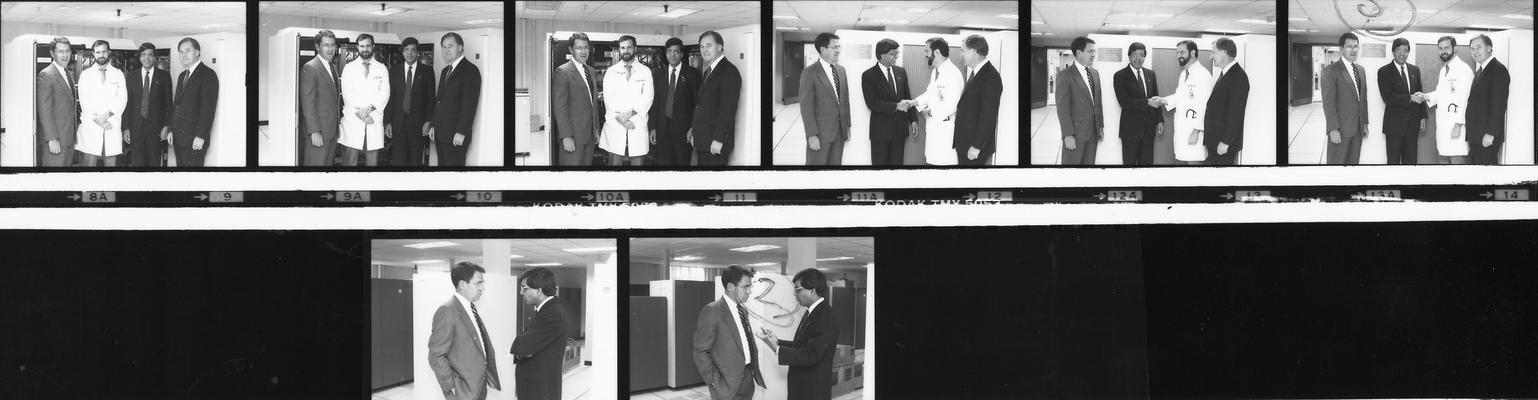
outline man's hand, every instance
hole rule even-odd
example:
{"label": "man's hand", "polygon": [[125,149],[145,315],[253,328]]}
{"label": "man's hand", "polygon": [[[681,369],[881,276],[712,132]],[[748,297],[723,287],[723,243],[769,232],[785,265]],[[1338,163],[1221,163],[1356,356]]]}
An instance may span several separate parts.
{"label": "man's hand", "polygon": [[570,153],[575,151],[574,139],[571,137],[567,137],[561,139],[562,146],[562,150],[566,152]]}
{"label": "man's hand", "polygon": [[724,147],[724,143],[717,141],[713,140],[711,146],[710,152],[714,155],[720,155]]}
{"label": "man's hand", "polygon": [[1147,102],[1148,106],[1156,108],[1161,107],[1164,103],[1162,99],[1156,96],[1148,98]]}
{"label": "man's hand", "polygon": [[163,141],[169,141],[170,137],[171,137],[170,132],[170,128],[168,125],[167,127],[163,127],[163,128],[160,135],[160,140]]}
{"label": "man's hand", "polygon": [[626,120],[621,121],[622,126],[623,126],[628,130],[635,129],[634,123],[630,121],[628,119]]}
{"label": "man's hand", "polygon": [[453,146],[463,146],[466,137],[462,134],[459,133],[455,133],[452,139]]}
{"label": "man's hand", "polygon": [[1463,124],[1459,123],[1460,124],[1455,124],[1452,130],[1452,135],[1450,136],[1454,139],[1457,139],[1461,138],[1463,130]]}
{"label": "man's hand", "polygon": [[363,108],[359,108],[355,111],[355,115],[358,119],[367,121],[366,118],[368,118],[368,111]]}
{"label": "man's hand", "polygon": [[393,129],[392,125],[388,124],[386,124],[384,128],[384,134],[386,138],[392,138],[393,136]]}
{"label": "man's hand", "polygon": [[1331,130],[1328,135],[1329,137],[1329,142],[1332,144],[1339,144],[1343,141],[1339,130]]}
{"label": "man's hand", "polygon": [[820,139],[816,136],[812,136],[807,138],[808,144],[809,149],[813,151],[820,151]]}
{"label": "man's hand", "polygon": [[108,115],[104,113],[93,114],[93,120],[97,125],[102,127],[105,129],[111,129],[106,127],[106,124],[108,124]]}
{"label": "man's hand", "polygon": [[1419,125],[1418,137],[1423,137],[1426,133],[1426,123],[1424,119],[1421,119]]}
{"label": "man's hand", "polygon": [[1226,143],[1220,142],[1216,149],[1218,154],[1221,155],[1226,155],[1228,152],[1229,147]]}
{"label": "man's hand", "polygon": [[315,132],[310,134],[311,144],[315,147],[322,147],[324,144],[324,140],[320,132]]}
{"label": "man's hand", "polygon": [[193,141],[193,147],[192,145],[193,150],[198,151],[202,151],[205,143],[204,139],[195,137]]}
{"label": "man's hand", "polygon": [[1188,140],[1188,145],[1197,145],[1200,141],[1200,135],[1203,130],[1197,129],[1193,129],[1190,134]]}
{"label": "man's hand", "polygon": [[59,141],[56,139],[52,140],[49,140],[48,143],[49,152],[52,154],[60,154],[61,150]]}
{"label": "man's hand", "polygon": [[649,143],[653,145],[657,144],[657,133],[655,129],[651,129],[649,133]]}
{"label": "man's hand", "polygon": [[1410,96],[1410,100],[1413,102],[1419,103],[1423,103],[1425,99],[1424,98],[1424,94],[1420,92],[1416,92]]}
{"label": "man's hand", "polygon": [[431,127],[429,127],[425,132],[426,132],[426,134],[430,140],[435,140],[435,128]]}
{"label": "man's hand", "polygon": [[967,155],[968,160],[977,160],[980,155],[980,150],[976,147],[969,147]]}
{"label": "man's hand", "polygon": [[910,122],[910,138],[912,139],[916,139],[918,134],[918,130],[916,122]]}
{"label": "man's hand", "polygon": [[1162,136],[1162,133],[1164,124],[1161,122],[1156,125],[1156,137],[1158,137]]}
{"label": "man's hand", "polygon": [[362,119],[367,124],[375,124],[375,120],[370,116],[368,116]]}
{"label": "man's hand", "polygon": [[690,128],[686,133],[686,143],[693,144],[692,128]]}
{"label": "man's hand", "polygon": [[1494,136],[1490,134],[1484,134],[1482,141],[1482,147],[1491,147],[1494,142]]}
{"label": "man's hand", "polygon": [[899,111],[906,111],[910,109],[911,105],[908,100],[902,100],[897,103],[896,108]]}
{"label": "man's hand", "polygon": [[421,130],[422,134],[422,136],[428,136],[428,134],[432,126],[431,125],[431,121],[428,121],[424,122]]}
{"label": "man's hand", "polygon": [[103,125],[103,129],[108,130],[114,129],[113,128],[113,126],[110,121],[108,122],[107,122]]}
{"label": "man's hand", "polygon": [[128,144],[131,144],[132,140],[130,134],[130,130],[125,128],[122,132],[123,141]]}
{"label": "man's hand", "polygon": [[1063,138],[1064,148],[1071,151],[1076,150],[1077,147],[1076,142],[1074,137],[1069,136]]}

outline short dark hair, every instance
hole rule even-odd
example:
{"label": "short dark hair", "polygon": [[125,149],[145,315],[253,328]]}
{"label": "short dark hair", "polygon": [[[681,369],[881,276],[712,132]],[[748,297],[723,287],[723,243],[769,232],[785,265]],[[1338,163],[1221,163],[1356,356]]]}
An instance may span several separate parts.
{"label": "short dark hair", "polygon": [[449,32],[445,34],[440,38],[440,43],[451,37],[455,39],[456,44],[459,46],[463,46],[464,44],[462,37],[458,34],[454,32]]}
{"label": "short dark hair", "polygon": [[539,267],[528,271],[518,278],[526,286],[540,290],[544,294],[548,296],[555,296],[557,293],[557,288],[553,272],[543,267]]}
{"label": "short dark hair", "polygon": [[455,264],[451,270],[451,282],[457,290],[459,281],[469,283],[473,278],[474,274],[478,272],[484,274],[486,269],[475,263],[464,261]]}
{"label": "short dark hair", "polygon": [[58,44],[62,43],[68,48],[72,47],[72,46],[68,39],[64,37],[60,36],[61,37],[54,37],[51,42],[51,50],[56,50]]}
{"label": "short dark hair", "polygon": [[970,35],[964,39],[963,45],[967,48],[972,49],[980,55],[986,57],[989,51],[989,47],[987,42],[981,35]]}
{"label": "short dark hair", "polygon": [[1400,46],[1406,47],[1410,47],[1410,43],[1407,39],[1401,38],[1396,38],[1392,43],[1391,48],[1391,52],[1397,50]]}
{"label": "short dark hair", "polygon": [[829,288],[825,276],[821,271],[814,268],[810,268],[801,271],[794,275],[792,282],[799,282],[800,287],[812,290],[820,297],[828,297]]}
{"label": "short dark hair", "polygon": [[110,43],[104,40],[97,40],[95,41],[94,41],[90,48],[94,51],[95,48],[99,46],[104,46],[102,45],[108,46],[110,52]]}
{"label": "short dark hair", "polygon": [[1086,49],[1088,44],[1094,44],[1094,41],[1086,37],[1081,36],[1074,39],[1071,43],[1071,50],[1074,55]]}
{"label": "short dark hair", "polygon": [[1493,42],[1491,38],[1486,35],[1481,34],[1477,36],[1471,40],[1471,45],[1473,41],[1483,41],[1486,47],[1489,48],[1493,47]]}
{"label": "short dark hair", "polygon": [[183,44],[189,42],[192,44],[193,49],[200,52],[201,50],[199,42],[195,39],[190,37],[186,37],[178,43],[178,48]]}
{"label": "short dark hair", "polygon": [[419,41],[413,37],[407,37],[402,41],[401,46],[403,48],[410,45],[419,45]]}
{"label": "short dark hair", "polygon": [[358,36],[355,42],[360,45],[362,41],[367,40],[372,42],[376,42],[374,38],[371,34],[363,33]]}
{"label": "short dark hair", "polygon": [[1340,36],[1338,43],[1339,46],[1344,46],[1347,39],[1351,40],[1360,42],[1359,38],[1352,33],[1348,32]]}
{"label": "short dark hair", "polygon": [[676,45],[680,47],[680,51],[682,52],[684,48],[684,44],[680,38],[674,37],[670,37],[665,43],[664,50],[672,47]]}
{"label": "short dark hair", "polygon": [[876,56],[878,57],[891,51],[898,48],[899,44],[895,40],[889,39],[881,39],[876,45]]}
{"label": "short dark hair", "polygon": [[580,32],[574,32],[570,37],[568,41],[568,45],[575,46],[575,41],[579,40],[591,42],[587,34]]}
{"label": "short dark hair", "polygon": [[1237,57],[1237,48],[1235,42],[1228,38],[1224,37],[1218,39],[1214,45],[1216,49],[1224,52],[1231,58]]}
{"label": "short dark hair", "polygon": [[937,37],[926,39],[925,43],[930,51],[938,50],[942,57],[949,57],[949,45],[943,38]]}
{"label": "short dark hair", "polygon": [[621,44],[626,41],[630,41],[632,44],[632,46],[636,46],[637,42],[635,37],[628,35],[623,35],[619,38],[618,43]]}
{"label": "short dark hair", "polygon": [[1191,40],[1183,40],[1177,44],[1177,48],[1181,47],[1185,47],[1189,51],[1193,52],[1198,51],[1198,47],[1197,43]]}
{"label": "short dark hair", "polygon": [[145,42],[138,47],[138,51],[142,53],[143,51],[148,50],[152,51],[156,50],[156,46],[153,43]]}
{"label": "short dark hair", "polygon": [[737,265],[729,265],[720,275],[723,288],[724,290],[728,284],[738,284],[744,276],[752,278],[754,274],[753,272]]}
{"label": "short dark hair", "polygon": [[1438,39],[1436,43],[1439,45],[1442,41],[1448,41],[1452,47],[1457,47],[1457,42],[1455,37],[1449,36],[1443,36]]}
{"label": "short dark hair", "polygon": [[1147,53],[1146,46],[1140,42],[1133,42],[1129,47],[1127,54],[1130,56],[1137,51],[1141,50],[1145,52],[1145,56]]}
{"label": "short dark hair", "polygon": [[712,30],[703,33],[699,36],[698,41],[702,43],[706,36],[710,36],[714,40],[717,45],[724,47],[724,40],[720,34]]}
{"label": "short dark hair", "polygon": [[832,40],[839,40],[840,37],[832,33],[826,32],[818,34],[814,42],[814,48],[820,53],[825,48],[830,46]]}

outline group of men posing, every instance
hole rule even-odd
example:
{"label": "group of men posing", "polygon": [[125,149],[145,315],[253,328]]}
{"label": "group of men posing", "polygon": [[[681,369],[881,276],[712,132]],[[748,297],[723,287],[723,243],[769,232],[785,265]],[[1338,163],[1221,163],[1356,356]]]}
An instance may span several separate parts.
{"label": "group of men posing", "polygon": [[93,57],[74,69],[68,67],[72,52],[69,39],[56,36],[50,44],[52,63],[38,73],[35,92],[38,122],[37,161],[41,167],[73,167],[78,154],[81,166],[119,166],[118,158],[126,151],[131,154],[128,165],[136,167],[163,167],[167,144],[173,150],[177,166],[202,167],[210,141],[210,132],[218,98],[219,82],[215,71],[200,62],[201,49],[197,39],[185,38],[178,43],[179,60],[184,67],[173,90],[168,71],[156,68],[156,47],[149,42],[139,45],[139,66],[126,72],[110,64],[110,43],[99,39],[91,45]]}
{"label": "group of men posing", "polygon": [[419,57],[417,38],[409,37],[402,41],[403,64],[385,65],[375,59],[376,41],[371,34],[360,34],[356,40],[360,56],[340,67],[336,58],[338,47],[336,35],[329,30],[321,30],[316,37],[316,56],[302,66],[299,84],[300,111],[303,119],[300,140],[304,142],[303,166],[333,166],[338,143],[342,147],[341,166],[356,166],[361,158],[368,167],[377,165],[378,153],[389,141],[391,166],[426,166],[426,148],[430,142],[436,152],[438,166],[464,166],[480,97],[481,77],[478,67],[464,57],[464,40],[456,33],[450,32],[442,36],[438,45],[446,62],[437,78]]}

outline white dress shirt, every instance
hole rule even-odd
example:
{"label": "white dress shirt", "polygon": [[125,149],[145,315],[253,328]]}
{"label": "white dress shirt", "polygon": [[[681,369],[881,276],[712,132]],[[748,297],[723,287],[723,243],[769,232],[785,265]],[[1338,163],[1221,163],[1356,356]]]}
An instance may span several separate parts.
{"label": "white dress shirt", "polygon": [[[127,101],[126,81],[123,72],[109,65],[93,65],[81,72],[77,83],[81,113],[77,130],[75,150],[97,156],[114,156],[122,153],[122,117]],[[111,116],[106,119],[112,128],[106,130],[95,122],[95,115],[110,112]]]}
{"label": "white dress shirt", "polygon": [[[647,155],[649,147],[649,111],[654,99],[654,90],[651,70],[636,59],[629,62],[619,62],[609,67],[603,78],[604,95],[603,102],[606,108],[599,147],[604,150],[617,155],[631,157]],[[631,111],[635,112],[628,120],[634,128],[627,128],[616,119],[620,115]]]}
{"label": "white dress shirt", "polygon": [[[820,58],[813,64],[820,63],[822,64],[821,68],[824,70],[827,80],[833,89],[832,93],[834,94],[835,104],[839,104],[840,99],[838,99],[838,92],[835,81],[833,71],[833,65]],[[847,77],[842,78],[847,80]]]}
{"label": "white dress shirt", "polygon": [[[360,57],[343,68],[341,87],[343,102],[341,129],[338,139],[338,143],[353,149],[369,151],[381,149],[384,144],[383,128],[385,121],[383,113],[390,96],[389,69],[382,63],[372,59],[366,72],[363,65],[365,59]],[[357,110],[373,106],[373,111],[368,114],[373,120],[372,124],[366,123],[356,115]]]}
{"label": "white dress shirt", "polygon": [[[729,308],[729,312],[737,330],[741,331],[743,324],[738,308],[742,306],[733,301],[729,296],[722,296]],[[740,346],[743,353],[743,359],[750,363],[752,359],[748,346],[756,346],[755,342],[747,341],[750,337],[755,337],[754,332],[742,332],[748,336],[738,338],[746,342]]]}
{"label": "white dress shirt", "polygon": [[482,352],[484,353],[485,347],[480,334],[480,325],[485,323],[476,319],[474,310],[471,303],[464,297],[460,294],[456,292],[454,296],[461,304],[466,313],[467,318],[470,322],[474,331],[472,334],[476,339],[477,343],[481,345]]}

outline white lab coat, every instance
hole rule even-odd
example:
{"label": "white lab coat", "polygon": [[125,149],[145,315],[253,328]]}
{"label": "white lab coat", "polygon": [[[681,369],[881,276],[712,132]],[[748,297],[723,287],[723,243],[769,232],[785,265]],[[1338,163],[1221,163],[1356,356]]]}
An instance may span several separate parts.
{"label": "white lab coat", "polygon": [[[341,73],[341,88],[343,100],[341,127],[337,143],[351,148],[368,151],[381,149],[384,144],[383,126],[386,122],[383,113],[390,96],[390,89],[388,68],[385,64],[375,60],[371,62],[366,75],[362,64],[363,58],[348,63]],[[374,124],[367,124],[356,115],[357,110],[373,105],[374,109],[369,115],[374,119]]]}
{"label": "white lab coat", "polygon": [[964,79],[958,68],[948,60],[942,61],[938,59],[934,61],[940,63],[937,79],[931,71],[931,79],[923,94],[915,98],[920,111],[929,110],[931,114],[926,123],[924,151],[926,163],[932,165],[954,165],[958,163],[957,155],[953,147],[955,124],[955,115],[964,86]]}
{"label": "white lab coat", "polygon": [[[1204,121],[1206,107],[1214,84],[1211,71],[1200,67],[1200,63],[1193,59],[1178,79],[1175,92],[1163,97],[1166,102],[1164,107],[1168,110],[1175,110],[1173,128],[1167,132],[1171,137],[1176,159],[1182,161],[1204,161],[1207,157],[1207,152],[1203,142],[1205,134]],[[1190,135],[1193,130],[1203,130],[1194,144],[1190,144]]]}
{"label": "white lab coat", "polygon": [[[632,67],[627,75],[624,62],[618,62],[607,69],[603,78],[603,99],[606,112],[601,136],[598,143],[600,148],[608,152],[624,156],[642,156],[648,154],[649,142],[648,114],[653,100],[654,89],[651,70],[637,60],[631,63]],[[629,120],[635,128],[628,129],[616,120],[617,116],[627,111],[636,112]]]}
{"label": "white lab coat", "polygon": [[1425,104],[1429,106],[1436,106],[1436,144],[1439,156],[1467,156],[1469,152],[1466,127],[1457,139],[1452,137],[1454,124],[1464,123],[1468,96],[1470,94],[1474,77],[1473,72],[1467,64],[1455,58],[1447,64],[1451,68],[1439,68],[1435,71],[1439,76],[1438,85],[1435,91],[1425,93],[1428,98]]}
{"label": "white lab coat", "polygon": [[[121,71],[109,65],[105,67],[105,73],[98,65],[93,65],[80,74],[80,81],[77,85],[81,110],[80,121],[76,135],[75,150],[97,156],[114,156],[123,153],[122,132],[122,116],[127,102],[126,81]],[[109,112],[113,113],[107,120],[111,125],[111,129],[104,129],[95,123],[95,114]]]}

